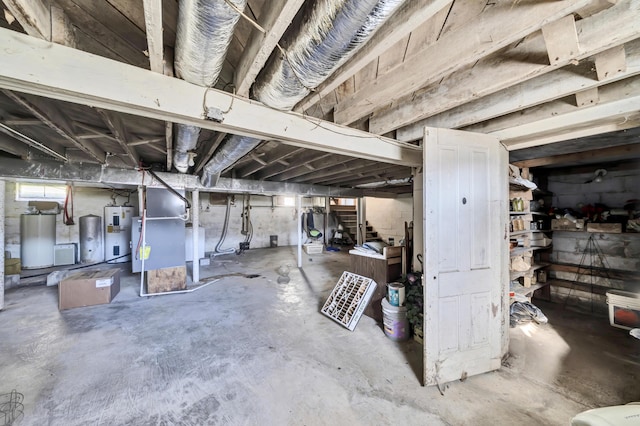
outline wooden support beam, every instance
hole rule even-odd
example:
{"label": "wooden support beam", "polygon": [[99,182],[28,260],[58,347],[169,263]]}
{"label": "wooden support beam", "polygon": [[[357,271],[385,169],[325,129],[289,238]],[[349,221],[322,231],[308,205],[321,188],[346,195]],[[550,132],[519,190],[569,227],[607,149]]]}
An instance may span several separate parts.
{"label": "wooden support beam", "polygon": [[[402,141],[410,141],[422,138],[423,128],[428,127],[458,128],[478,123],[568,96],[582,90],[593,89],[603,85],[640,74],[640,38],[626,44],[624,48],[627,52],[629,62],[624,72],[618,73],[611,78],[600,82],[594,75],[592,62],[585,62],[577,66],[570,65],[547,74],[532,79],[498,92],[419,121],[409,126],[397,130],[397,138]],[[375,117],[370,120],[373,126]]]}
{"label": "wooden support beam", "polygon": [[545,166],[580,164],[584,162],[589,162],[595,160],[602,163],[624,159],[640,157],[640,144],[628,144],[579,152],[532,159],[513,162],[513,164],[521,168],[527,167],[529,168]]}
{"label": "wooden support beam", "polygon": [[20,24],[28,35],[46,40],[51,42],[51,14],[49,6],[42,0],[2,0],[7,8]]}
{"label": "wooden support beam", "polygon": [[128,132],[124,125],[120,116],[116,113],[101,109],[96,110],[113,135],[124,152],[129,163],[134,167],[138,167],[140,162],[138,154],[132,146],[128,144],[130,139]]}
{"label": "wooden support beam", "polygon": [[15,102],[22,106],[65,139],[70,142],[76,147],[103,165],[106,161],[106,153],[100,149],[93,143],[89,141],[83,142],[75,137],[67,120],[63,115],[58,108],[53,107],[44,101],[35,101],[27,98],[23,95],[6,90],[2,92]]}
{"label": "wooden support beam", "polygon": [[351,173],[356,174],[377,164],[367,160],[351,159],[346,161],[343,159],[338,163],[312,173],[306,174],[294,180],[297,182],[316,182],[320,179],[325,179],[330,177],[347,173]]}
{"label": "wooden support beam", "polygon": [[277,175],[273,180],[288,181],[312,173],[321,171],[327,169],[327,168],[332,169],[335,165],[343,163],[351,159],[350,157],[338,156],[334,156],[328,160],[320,159],[303,165],[295,166]]}
{"label": "wooden support beam", "polygon": [[412,0],[406,2],[389,20],[386,24],[375,33],[369,41],[360,49],[328,79],[316,88],[314,92],[301,101],[294,110],[300,112],[305,111],[348,79],[364,68],[399,41],[421,26],[442,9],[451,5],[452,0]]}
{"label": "wooden support beam", "polygon": [[69,47],[76,47],[76,37],[75,30],[71,22],[65,13],[64,10],[56,6],[52,5],[50,9],[51,13],[51,41]]}
{"label": "wooden support beam", "polygon": [[140,145],[143,145],[152,144],[165,141],[165,137],[158,137],[156,138],[148,138],[136,140],[127,143],[128,146],[132,147]]}
{"label": "wooden support beam", "polygon": [[272,0],[269,5],[264,7],[258,21],[260,26],[267,31],[264,33],[256,28],[253,28],[249,41],[245,46],[234,76],[234,81],[236,92],[239,96],[248,97],[250,88],[258,74],[275,48],[277,44],[304,2],[304,0]]}
{"label": "wooden support beam", "polygon": [[435,43],[425,48],[375,80],[336,106],[334,113],[335,121],[342,124],[349,124],[389,103],[428,85],[439,81],[444,77],[489,55],[513,43],[538,30],[546,24],[561,18],[588,4],[590,0],[569,0],[560,2],[532,2],[522,3],[502,2],[479,16],[477,20],[462,28],[444,35]]}
{"label": "wooden support beam", "polygon": [[542,27],[542,34],[544,39],[549,60],[551,65],[561,65],[571,60],[577,56],[580,50],[574,16],[570,15],[548,24]]}
{"label": "wooden support beam", "polygon": [[[534,128],[543,121],[549,119],[559,122],[573,113],[582,114],[592,114],[588,112],[597,107],[603,114],[607,106],[619,101],[629,101],[629,108],[634,107],[637,98],[640,94],[640,76],[636,76],[599,87],[599,104],[591,107],[578,107],[575,103],[574,96],[550,102],[531,108],[519,111],[471,126],[464,127],[464,130],[495,134],[505,138],[510,138],[517,134],[524,136],[524,126],[528,126],[537,133],[546,131],[544,127]],[[611,114],[594,117],[594,121],[602,121],[614,116],[625,113],[637,113],[638,111],[624,109]]]}
{"label": "wooden support beam", "polygon": [[[333,153],[410,166],[422,165],[422,148],[343,126],[306,117],[296,113],[277,111],[260,104],[214,89],[205,90],[200,86],[122,63],[42,41],[5,29],[0,29],[0,64],[0,87],[71,102],[162,120],[197,126],[213,130],[254,137],[264,140],[277,140],[291,145]],[[50,68],[51,62],[59,65]]]}
{"label": "wooden support beam", "polygon": [[41,121],[37,119],[8,119],[2,121],[2,124],[4,124],[8,126],[39,126],[43,125],[42,121]]}
{"label": "wooden support beam", "polygon": [[151,72],[164,73],[163,52],[163,31],[162,8],[162,0],[143,0],[143,4],[148,50],[148,54]]}
{"label": "wooden support beam", "polygon": [[[398,128],[397,138],[403,141],[420,140],[423,136],[423,129],[428,126],[456,128],[482,121],[574,93],[585,88],[587,84],[596,85],[590,65],[581,64],[575,70],[568,60],[561,69],[559,64],[553,66],[546,64],[546,58],[535,52],[544,52],[546,48],[541,34],[535,34],[516,46],[500,54],[483,59],[471,69],[456,72],[439,84],[411,98],[404,98],[388,110],[375,113],[370,120],[370,131],[379,135]],[[640,47],[636,40],[640,29],[640,20],[634,18],[640,13],[640,2],[635,0],[620,4],[592,17],[576,22],[581,50],[573,59],[582,60],[627,42],[627,50],[631,45],[636,64],[640,55]],[[619,74],[619,78],[636,74],[638,69]],[[616,33],[616,37],[602,37],[603,33]],[[547,80],[541,77],[548,74]]]}

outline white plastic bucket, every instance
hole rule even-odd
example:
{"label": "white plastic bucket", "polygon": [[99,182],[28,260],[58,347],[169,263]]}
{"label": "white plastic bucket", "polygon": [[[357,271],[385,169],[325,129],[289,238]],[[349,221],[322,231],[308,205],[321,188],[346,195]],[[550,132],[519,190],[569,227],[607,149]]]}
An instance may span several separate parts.
{"label": "white plastic bucket", "polygon": [[383,326],[385,334],[392,340],[399,341],[407,340],[410,336],[410,328],[407,316],[407,308],[401,306],[399,307],[393,306],[388,302],[386,298],[383,298],[381,302],[383,315]]}
{"label": "white plastic bucket", "polygon": [[609,315],[610,323],[612,326],[628,330],[640,327],[640,294],[619,290],[611,290],[606,293],[607,299],[607,303],[609,307]]}

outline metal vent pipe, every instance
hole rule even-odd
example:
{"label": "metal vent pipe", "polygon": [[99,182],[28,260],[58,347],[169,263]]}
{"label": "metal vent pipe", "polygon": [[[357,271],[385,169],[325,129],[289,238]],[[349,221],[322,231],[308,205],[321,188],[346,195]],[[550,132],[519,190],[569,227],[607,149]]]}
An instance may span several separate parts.
{"label": "metal vent pipe", "polygon": [[[397,9],[406,0],[318,0],[305,12],[300,25],[295,32],[289,31],[282,42],[288,58],[283,57],[279,51],[274,52],[255,82],[253,89],[254,98],[271,107],[283,110],[290,110],[312,90],[319,85],[354,54]],[[261,140],[242,136],[230,135],[222,143],[212,158],[205,167],[201,179],[203,185],[210,186],[214,185],[222,172],[260,144]]]}
{"label": "metal vent pipe", "polygon": [[[179,5],[179,13],[176,37],[174,67],[176,76],[190,83],[209,88],[215,84],[222,69],[227,50],[230,44],[235,27],[240,17],[238,13],[224,0],[180,0]],[[186,173],[192,162],[192,152],[196,147],[200,131],[200,127],[177,124],[173,163],[180,173]],[[246,0],[228,0],[241,10],[245,8]]]}

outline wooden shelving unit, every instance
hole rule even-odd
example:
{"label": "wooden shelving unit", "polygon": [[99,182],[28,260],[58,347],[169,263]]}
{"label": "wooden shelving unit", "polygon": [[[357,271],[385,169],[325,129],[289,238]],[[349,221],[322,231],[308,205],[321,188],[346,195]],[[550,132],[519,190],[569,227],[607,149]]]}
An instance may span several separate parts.
{"label": "wooden shelving unit", "polygon": [[[530,211],[530,203],[533,199],[533,190],[517,182],[510,177],[509,190],[510,210],[509,214],[511,219],[510,242],[515,242],[517,246],[510,248],[510,280],[514,283],[510,286],[512,292],[530,299],[534,291],[546,286],[548,282],[545,275],[538,272],[548,267],[551,263],[534,260],[536,251],[549,249],[549,246],[534,246],[531,242],[535,234],[544,234],[548,230],[536,229],[531,229],[535,216],[547,216],[545,212]],[[529,178],[528,169],[520,169],[520,175],[525,179]],[[522,272],[522,264],[530,266]],[[544,282],[540,282],[537,277],[544,277]],[[514,282],[518,280],[519,286]],[[518,268],[514,268],[517,262]]]}

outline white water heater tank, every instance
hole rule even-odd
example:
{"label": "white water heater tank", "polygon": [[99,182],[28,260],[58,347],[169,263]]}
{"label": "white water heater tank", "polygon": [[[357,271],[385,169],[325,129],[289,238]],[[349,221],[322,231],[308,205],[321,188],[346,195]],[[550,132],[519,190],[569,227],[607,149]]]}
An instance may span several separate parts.
{"label": "white water heater tank", "polygon": [[56,237],[56,215],[42,214],[33,215],[23,214],[20,221],[21,249],[21,256],[22,268],[27,269],[33,269],[49,267],[54,265],[54,248]]}
{"label": "white water heater tank", "polygon": [[131,250],[130,246],[132,217],[136,214],[136,208],[129,206],[106,206],[104,209],[104,221],[105,227],[104,231],[105,239],[105,261],[112,263],[119,263],[126,262],[131,260]]}

